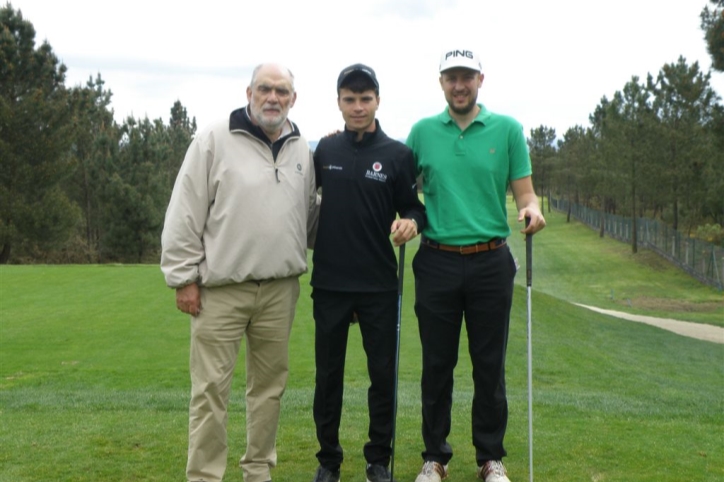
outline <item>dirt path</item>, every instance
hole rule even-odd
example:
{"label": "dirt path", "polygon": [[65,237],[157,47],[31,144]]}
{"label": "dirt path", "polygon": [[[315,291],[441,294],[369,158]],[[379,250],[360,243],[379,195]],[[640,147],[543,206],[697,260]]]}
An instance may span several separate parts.
{"label": "dirt path", "polygon": [[711,325],[661,318],[639,315],[634,315],[618,311],[603,309],[591,306],[575,303],[579,306],[604,314],[632,321],[639,322],[654,326],[685,336],[716,343],[724,344],[724,328]]}

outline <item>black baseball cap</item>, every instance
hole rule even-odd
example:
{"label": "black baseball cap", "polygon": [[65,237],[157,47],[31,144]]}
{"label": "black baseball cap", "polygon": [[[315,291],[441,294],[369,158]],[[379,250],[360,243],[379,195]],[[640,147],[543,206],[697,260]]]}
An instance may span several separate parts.
{"label": "black baseball cap", "polygon": [[363,64],[358,63],[345,68],[340,73],[337,82],[337,90],[339,91],[344,81],[351,75],[355,73],[361,73],[367,76],[374,84],[377,90],[379,90],[379,84],[376,77],[374,70],[370,67]]}

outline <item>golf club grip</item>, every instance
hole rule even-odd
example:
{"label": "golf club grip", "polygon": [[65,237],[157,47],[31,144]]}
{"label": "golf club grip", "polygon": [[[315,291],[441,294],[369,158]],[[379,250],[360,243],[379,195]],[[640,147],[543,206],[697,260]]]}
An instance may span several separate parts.
{"label": "golf club grip", "polygon": [[[532,286],[532,234],[526,234],[526,282],[528,287]],[[527,228],[531,222],[530,217],[525,217],[525,224]]]}

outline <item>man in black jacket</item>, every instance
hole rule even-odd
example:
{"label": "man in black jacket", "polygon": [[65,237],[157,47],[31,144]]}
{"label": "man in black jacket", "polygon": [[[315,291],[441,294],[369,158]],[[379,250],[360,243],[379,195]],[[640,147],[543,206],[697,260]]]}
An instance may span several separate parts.
{"label": "man in black jacket", "polygon": [[320,465],[312,482],[339,482],[343,453],[338,437],[342,409],[344,368],[349,327],[355,318],[359,322],[371,385],[368,391],[369,419],[369,440],[364,447],[367,482],[390,482],[389,470],[394,410],[394,387],[398,305],[397,282],[397,263],[393,247],[407,242],[424,229],[426,222],[424,207],[418,198],[413,157],[409,148],[384,134],[375,116],[379,103],[379,85],[374,71],[368,66],[356,64],[342,70],[337,81],[338,105],[345,122],[345,131],[321,140],[314,153],[317,186],[322,188],[322,199],[317,237],[313,256],[312,291],[315,328],[316,383],[313,412],[320,449],[316,454]]}

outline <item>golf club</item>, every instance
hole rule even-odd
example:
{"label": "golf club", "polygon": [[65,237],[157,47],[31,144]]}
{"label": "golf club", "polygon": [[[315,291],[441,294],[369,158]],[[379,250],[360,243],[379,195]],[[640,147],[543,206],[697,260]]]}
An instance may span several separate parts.
{"label": "golf club", "polygon": [[[527,347],[528,369],[528,425],[529,457],[529,466],[530,482],[533,482],[533,418],[532,395],[532,321],[531,300],[532,278],[532,234],[526,234],[526,274],[527,296]],[[530,218],[526,216],[525,220],[526,228],[530,223]]]}
{"label": "golf club", "polygon": [[395,359],[394,382],[394,402],[392,426],[391,454],[390,465],[390,481],[394,482],[394,466],[395,452],[396,426],[398,383],[398,378],[400,351],[402,299],[403,290],[405,244],[399,245],[399,247],[398,274],[398,311],[396,337],[396,350]]}

